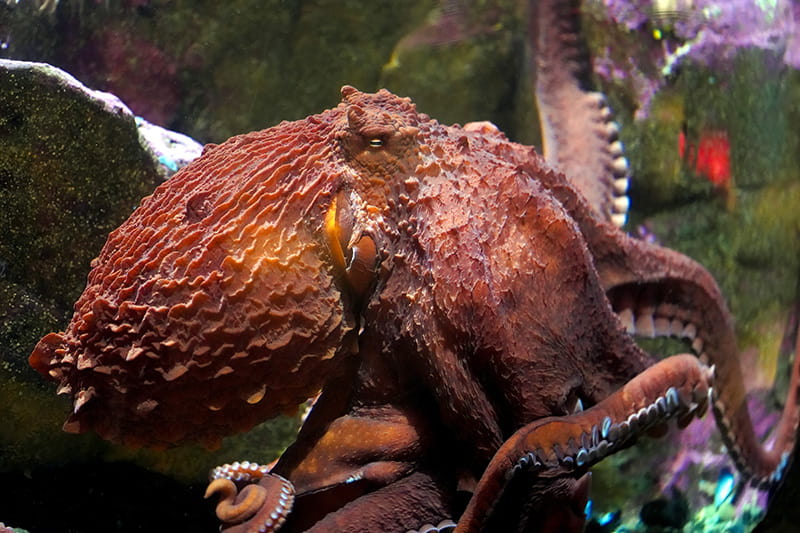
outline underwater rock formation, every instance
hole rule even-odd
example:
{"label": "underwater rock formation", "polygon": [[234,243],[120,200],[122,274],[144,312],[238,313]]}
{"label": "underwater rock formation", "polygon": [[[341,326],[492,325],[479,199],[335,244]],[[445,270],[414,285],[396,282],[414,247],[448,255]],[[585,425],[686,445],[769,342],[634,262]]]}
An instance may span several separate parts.
{"label": "underwater rock formation", "polygon": [[[55,402],[25,362],[35,338],[65,322],[72,312],[72,302],[83,287],[91,259],[95,256],[108,232],[132,212],[140,198],[200,153],[202,146],[185,136],[159,127],[134,116],[114,95],[91,90],[61,70],[46,64],[0,60],[0,285],[0,413],[5,420],[0,432],[0,467],[4,486],[16,486],[15,499],[0,501],[0,517],[11,523],[53,531],[46,513],[25,508],[23,498],[39,501],[45,484],[67,482],[64,472],[80,470],[85,480],[92,479],[90,491],[109,492],[116,481],[102,474],[110,469],[106,461],[127,459],[126,477],[146,479],[150,474],[143,465],[179,478],[171,489],[173,498],[183,498],[187,480],[202,479],[206,464],[223,461],[254,448],[246,443],[251,438],[275,441],[274,450],[265,450],[265,459],[277,453],[286,439],[296,431],[296,423],[289,418],[261,431],[262,435],[236,439],[214,455],[194,447],[158,455],[130,452],[109,446],[98,439],[69,436],[60,430],[62,419],[69,408],[65,402]],[[77,521],[81,504],[59,488],[67,496],[48,502],[48,507],[65,520]],[[130,505],[144,507],[147,493],[125,494]],[[105,511],[94,511],[101,523],[107,524]],[[198,525],[204,518],[202,505],[197,504]],[[108,507],[109,513],[120,512],[119,505]],[[194,503],[200,497],[186,497]],[[275,431],[285,435],[275,438]]]}

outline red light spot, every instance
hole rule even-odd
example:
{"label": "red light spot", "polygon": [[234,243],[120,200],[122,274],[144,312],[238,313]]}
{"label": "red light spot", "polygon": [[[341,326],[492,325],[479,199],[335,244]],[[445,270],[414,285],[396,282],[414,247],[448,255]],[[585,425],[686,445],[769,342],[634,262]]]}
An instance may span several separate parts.
{"label": "red light spot", "polygon": [[678,150],[680,157],[684,159],[696,173],[703,176],[716,186],[728,186],[731,177],[730,166],[730,146],[726,131],[709,130],[702,133],[696,146],[692,144],[687,144],[685,132],[680,131],[678,141]]}

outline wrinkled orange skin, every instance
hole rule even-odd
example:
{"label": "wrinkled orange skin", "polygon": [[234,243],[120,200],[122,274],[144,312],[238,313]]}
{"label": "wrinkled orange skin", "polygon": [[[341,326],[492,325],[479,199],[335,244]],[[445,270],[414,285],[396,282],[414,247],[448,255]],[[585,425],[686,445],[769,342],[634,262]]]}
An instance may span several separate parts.
{"label": "wrinkled orange skin", "polygon": [[30,357],[33,367],[64,384],[76,398],[89,397],[67,423],[69,429],[79,431],[91,429],[110,439],[137,444],[169,444],[196,439],[212,443],[222,435],[243,430],[311,398],[352,348],[345,340],[354,324],[336,284],[322,230],[326,208],[346,169],[331,140],[342,127],[342,111],[234,138],[219,146],[207,146],[204,155],[156,190],[110,238],[93,264],[85,292],[75,305],[75,314],[65,333],[46,336]]}

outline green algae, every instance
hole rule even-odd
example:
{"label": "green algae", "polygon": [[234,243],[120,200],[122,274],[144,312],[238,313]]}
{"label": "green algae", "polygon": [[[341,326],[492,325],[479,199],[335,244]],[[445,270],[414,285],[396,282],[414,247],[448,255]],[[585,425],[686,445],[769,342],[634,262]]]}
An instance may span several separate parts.
{"label": "green algae", "polygon": [[437,10],[429,21],[401,40],[384,66],[379,84],[398,94],[411,96],[419,109],[445,124],[487,120],[494,122],[511,138],[529,142],[539,141],[536,115],[529,112],[533,105],[531,87],[524,75],[524,30],[522,14],[515,2],[477,2],[464,5],[463,10],[456,15]]}
{"label": "green algae", "polygon": [[55,87],[47,91],[38,90],[38,84],[52,84],[43,73],[28,75],[11,70],[0,78],[0,140],[3,144],[0,156],[0,256],[4,264],[3,279],[24,286],[35,294],[53,296],[55,305],[62,310],[68,310],[85,285],[86,266],[98,252],[107,234],[129,215],[141,198],[152,190],[158,180],[156,168],[141,148],[133,116],[127,118],[109,117],[108,111],[96,102],[87,102],[66,86]]}
{"label": "green algae", "polygon": [[[434,5],[432,1],[396,2],[321,1],[312,6],[299,2],[249,0],[230,2],[200,2],[177,7],[166,16],[154,18],[147,26],[153,40],[174,56],[192,55],[196,66],[183,73],[188,80],[182,114],[193,117],[183,130],[193,136],[217,142],[237,133],[265,128],[281,121],[298,119],[330,107],[339,100],[338,89],[346,83],[368,91],[378,90],[381,70],[397,41],[426,15]],[[238,60],[230,61],[233,49]],[[174,34],[180,38],[172,40],[169,36]]]}
{"label": "green algae", "polygon": [[[147,7],[133,8],[117,1],[98,5],[61,3],[50,18],[18,15],[19,22],[13,27],[20,54],[60,65],[89,84],[118,94],[136,113],[148,115],[147,104],[169,107],[161,124],[207,142],[219,142],[235,134],[261,129],[285,120],[296,120],[335,105],[339,100],[339,88],[347,83],[367,92],[386,87],[417,102],[420,110],[445,123],[490,120],[498,124],[509,136],[529,143],[539,141],[525,49],[526,13],[520,4],[512,0],[449,3],[446,7],[434,0],[364,2],[357,0],[305,2],[297,0],[235,0],[228,2],[199,1],[195,2],[153,2]],[[34,31],[32,19],[45,28],[51,23],[49,39],[38,41],[28,38],[27,31]],[[138,75],[153,88],[143,91],[129,82]],[[73,28],[68,39],[59,36],[58,26]],[[102,41],[108,31],[113,31],[113,41]],[[446,17],[448,26],[438,26]]]}

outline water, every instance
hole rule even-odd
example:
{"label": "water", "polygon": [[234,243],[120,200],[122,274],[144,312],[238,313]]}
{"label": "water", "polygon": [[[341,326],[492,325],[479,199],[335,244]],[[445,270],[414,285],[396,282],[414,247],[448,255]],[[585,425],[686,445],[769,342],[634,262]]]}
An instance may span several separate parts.
{"label": "water", "polygon": [[[344,83],[368,92],[383,87],[414,100],[419,110],[447,124],[490,119],[513,140],[541,147],[526,5],[521,0],[370,2],[233,1],[216,2],[0,0],[0,58],[55,64],[91,89],[110,92],[142,119],[207,144],[335,107]],[[758,413],[757,431],[766,432],[774,423],[775,403],[782,401],[790,345],[784,336],[797,296],[800,208],[798,131],[800,92],[800,8],[790,0],[656,1],[584,1],[583,31],[593,63],[591,84],[605,93],[617,119],[632,175],[627,231],[676,249],[703,263],[716,278],[735,318],[752,413]],[[0,502],[0,521],[32,531],[218,530],[212,506],[202,500],[206,474],[215,465],[243,458],[268,463],[290,442],[298,420],[290,416],[224,442],[215,452],[196,445],[163,451],[133,450],[86,435],[64,434],[59,427],[72,407],[25,362],[37,340],[47,332],[63,330],[85,282],[88,266],[108,235],[185,154],[159,151],[160,167],[139,153],[135,129],[103,118],[116,101],[82,107],[57,91],[44,98],[33,85],[12,97],[7,78],[0,99],[0,408],[6,422],[0,430],[0,478],[14,493]],[[685,513],[686,531],[749,531],[764,515],[768,494],[742,488],[709,416],[704,421],[659,440],[643,440],[634,450],[609,459],[595,469],[592,516],[603,530],[645,531],[638,513],[653,501],[668,520]],[[787,486],[775,496],[763,530],[776,531],[796,519],[797,473],[790,469]],[[646,344],[656,354],[682,349],[673,343]]]}

